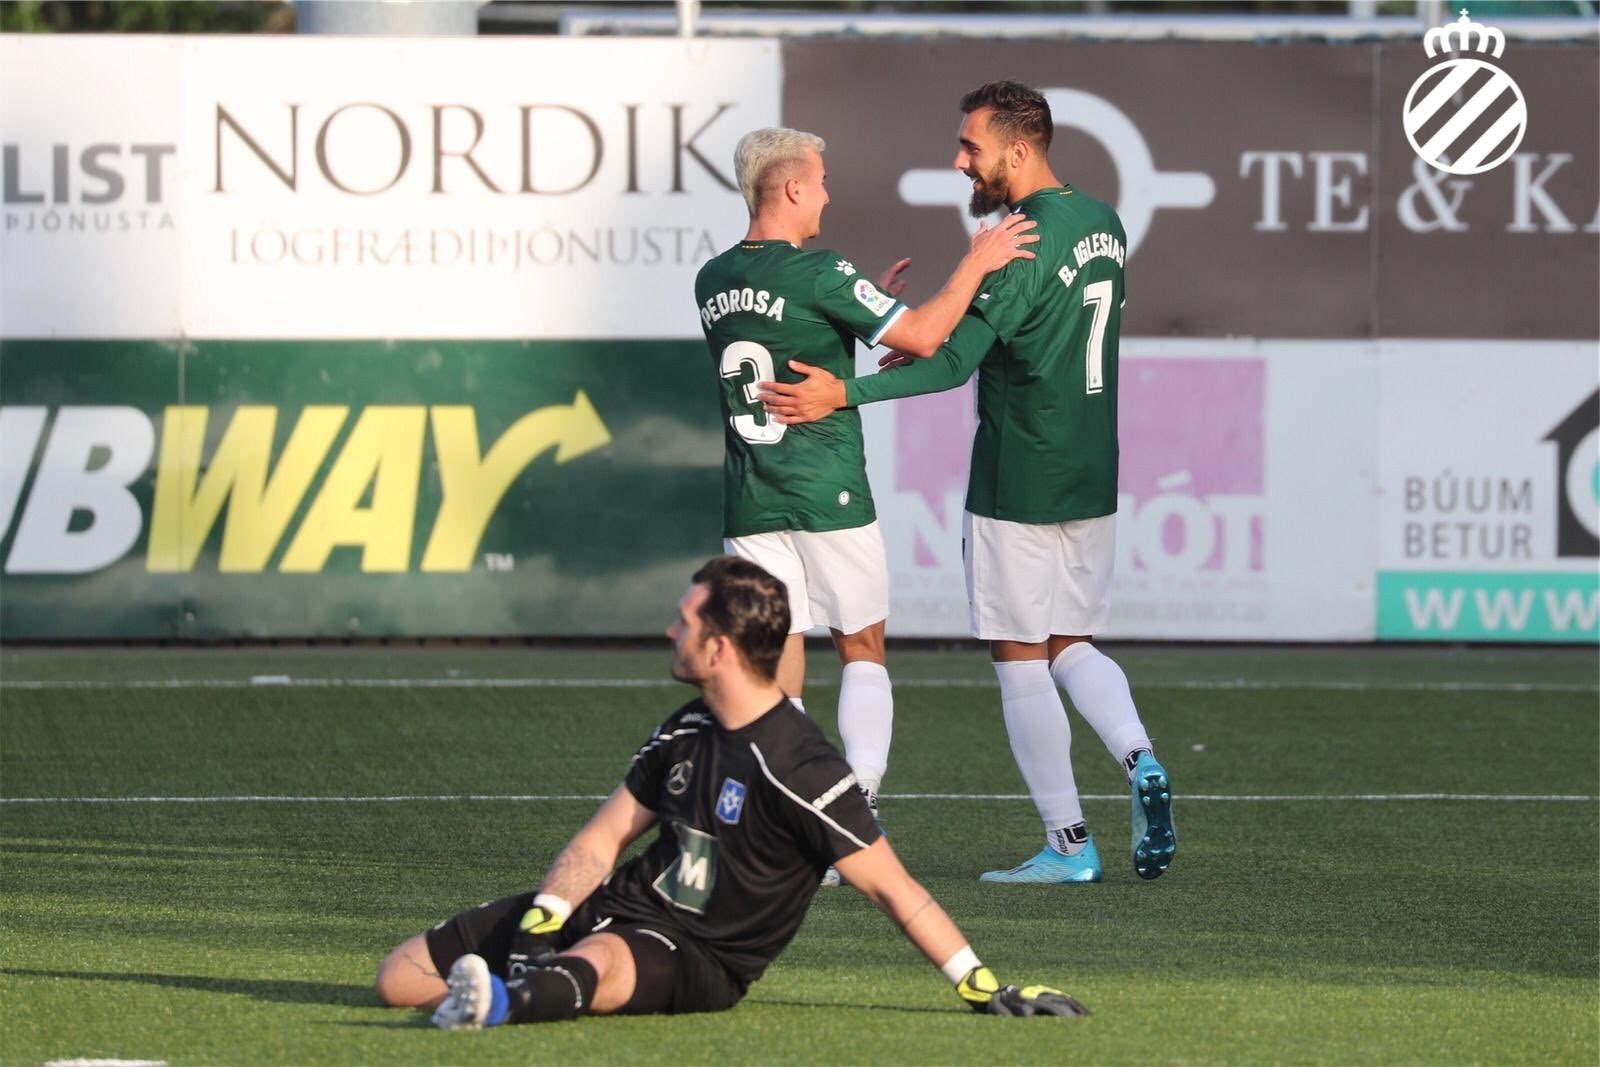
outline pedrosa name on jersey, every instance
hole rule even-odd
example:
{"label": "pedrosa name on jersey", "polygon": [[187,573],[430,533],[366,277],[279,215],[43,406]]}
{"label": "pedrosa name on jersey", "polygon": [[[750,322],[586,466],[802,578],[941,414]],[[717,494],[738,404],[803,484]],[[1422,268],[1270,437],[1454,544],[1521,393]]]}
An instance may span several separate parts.
{"label": "pedrosa name on jersey", "polygon": [[761,314],[781,322],[786,299],[780,295],[774,299],[769,291],[746,288],[716,292],[701,308],[701,316],[704,328],[709,329],[712,323],[729,314],[740,311]]}
{"label": "pedrosa name on jersey", "polygon": [[[212,412],[205,406],[170,406],[157,419],[128,406],[62,406],[51,421],[48,407],[0,406],[0,440],[7,442],[6,462],[0,464],[0,535],[22,507],[4,569],[7,574],[78,574],[97,571],[120,561],[137,543],[146,524],[143,509],[132,488],[156,461],[145,565],[150,573],[190,572],[220,522],[219,572],[261,573],[287,537],[277,570],[287,573],[318,573],[336,547],[358,546],[364,573],[406,572],[410,565],[426,437],[431,431],[441,499],[419,563],[422,572],[468,572],[486,528],[506,491],[529,463],[553,447],[558,465],[609,444],[610,433],[581,389],[570,404],[549,405],[523,414],[486,450],[480,449],[476,412],[470,406],[367,406],[352,418],[352,408],[336,405],[303,407],[272,463],[280,411],[276,406],[237,406],[208,458],[201,454]],[[25,502],[21,498],[33,454],[40,453]],[[291,522],[307,500],[304,516],[291,533]]]}

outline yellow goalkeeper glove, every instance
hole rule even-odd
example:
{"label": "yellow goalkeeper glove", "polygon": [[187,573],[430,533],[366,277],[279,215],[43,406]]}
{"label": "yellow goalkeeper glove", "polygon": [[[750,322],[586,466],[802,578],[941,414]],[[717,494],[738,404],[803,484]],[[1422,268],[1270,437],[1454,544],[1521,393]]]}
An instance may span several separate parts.
{"label": "yellow goalkeeper glove", "polygon": [[967,973],[956,987],[957,994],[975,1011],[1001,1016],[1020,1017],[1036,1015],[1079,1016],[1090,1014],[1088,1009],[1071,997],[1051,987],[1035,985],[1020,988],[1013,985],[1001,986],[988,967],[978,966]]}
{"label": "yellow goalkeeper glove", "polygon": [[562,928],[564,921],[561,917],[541,906],[535,906],[528,909],[519,921],[517,932],[512,937],[510,951],[507,958],[507,977],[514,977],[556,954],[555,937]]}

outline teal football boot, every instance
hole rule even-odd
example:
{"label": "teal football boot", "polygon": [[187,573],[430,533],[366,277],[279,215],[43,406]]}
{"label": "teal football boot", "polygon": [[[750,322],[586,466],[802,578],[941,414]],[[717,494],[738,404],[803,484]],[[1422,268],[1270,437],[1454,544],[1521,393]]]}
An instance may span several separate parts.
{"label": "teal football boot", "polygon": [[1139,758],[1130,781],[1132,816],[1131,850],[1134,869],[1142,879],[1155,879],[1168,869],[1176,853],[1176,839],[1172,813],[1172,802],[1170,782],[1164,767],[1147,751]]}
{"label": "teal football boot", "polygon": [[1100,882],[1102,877],[1102,864],[1091,834],[1083,849],[1073,856],[1066,856],[1047,846],[1037,854],[1012,869],[984,872],[979,880],[988,883],[1031,884],[1059,884]]}

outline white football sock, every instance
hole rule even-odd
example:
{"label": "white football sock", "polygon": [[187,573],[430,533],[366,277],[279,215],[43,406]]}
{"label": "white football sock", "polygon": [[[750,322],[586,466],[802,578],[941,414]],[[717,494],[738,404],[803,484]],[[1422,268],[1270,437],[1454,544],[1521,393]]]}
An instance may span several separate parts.
{"label": "white football sock", "polygon": [[1000,686],[1004,719],[1013,755],[1047,831],[1079,826],[1084,820],[1071,763],[1071,735],[1066,712],[1044,659],[993,663]]}
{"label": "white football sock", "polygon": [[1084,823],[1071,827],[1047,829],[1046,838],[1048,846],[1064,856],[1073,856],[1084,850],[1087,844],[1087,831]]}
{"label": "white football sock", "polygon": [[1061,686],[1085,720],[1096,732],[1111,754],[1125,765],[1126,757],[1137,749],[1153,749],[1152,743],[1137,713],[1126,676],[1118,665],[1085,640],[1070,645],[1055,658],[1050,670],[1055,683]]}
{"label": "white football sock", "polygon": [[854,661],[843,666],[837,715],[838,727],[847,760],[860,785],[874,800],[887,768],[892,731],[893,713],[892,685],[884,665],[867,661]]}

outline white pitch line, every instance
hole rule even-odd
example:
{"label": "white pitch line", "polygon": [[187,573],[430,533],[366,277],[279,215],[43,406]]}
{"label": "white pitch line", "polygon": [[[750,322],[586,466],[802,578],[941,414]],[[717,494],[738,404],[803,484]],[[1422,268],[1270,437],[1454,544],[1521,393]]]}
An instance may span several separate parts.
{"label": "white pitch line", "polygon": [[1429,682],[1384,681],[1364,682],[1337,681],[1273,682],[1238,679],[1221,679],[1162,683],[1136,684],[1134,688],[1217,690],[1298,690],[1365,691],[1380,690],[1458,692],[1600,692],[1600,686],[1583,684],[1547,683]]}
{"label": "white pitch line", "polygon": [[[1262,794],[1258,795],[1192,794],[1179,792],[1175,798],[1181,801],[1272,802],[1371,801],[1376,802],[1431,801],[1504,802],[1548,801],[1571,802],[1592,802],[1600,800],[1600,796],[1564,794],[1462,794],[1440,793],[1390,794]],[[1028,794],[936,794],[881,794],[882,798],[894,800],[918,799],[937,800],[1031,800]],[[1127,794],[1083,795],[1079,799],[1095,801],[1127,801]]]}
{"label": "white pitch line", "polygon": [[[668,688],[683,684],[669,679],[565,678],[293,678],[277,675],[241,679],[47,680],[0,680],[0,690],[153,690],[274,688],[427,689],[612,688],[617,689]],[[1281,682],[1241,679],[1219,679],[1135,683],[1139,690],[1371,691],[1600,693],[1600,686],[1574,683],[1543,683],[1356,681],[1316,680]],[[894,679],[896,688],[964,688],[995,689],[998,683],[991,679],[949,678],[943,679]],[[838,679],[806,679],[807,686],[837,688]]]}
{"label": "white pitch line", "polygon": [[[0,804],[120,804],[323,803],[468,802],[510,802],[605,801],[607,794],[400,794],[396,795],[297,796],[287,795],[74,797],[22,797],[0,798]],[[1456,793],[1366,794],[1270,794],[1250,795],[1178,793],[1180,801],[1245,802],[1395,802],[1420,801],[1503,802],[1596,802],[1600,796],[1568,794],[1460,794]],[[1031,798],[1025,794],[909,793],[881,795],[884,800],[1025,801]],[[1091,801],[1127,801],[1127,794],[1085,794],[1079,799]]]}
{"label": "white pitch line", "polygon": [[90,680],[0,680],[0,689],[30,690],[229,689],[278,688],[637,688],[663,687],[680,684],[670,680],[513,678],[493,679],[296,679],[275,676],[246,679],[145,679],[108,681]]}
{"label": "white pitch line", "polygon": [[478,801],[604,801],[608,794],[558,794],[536,795],[496,794],[454,794],[436,795],[400,794],[364,796],[349,795],[311,796],[278,795],[187,796],[70,797],[0,798],[0,804],[202,804],[225,803],[304,803],[308,804],[341,803],[441,802]]}

